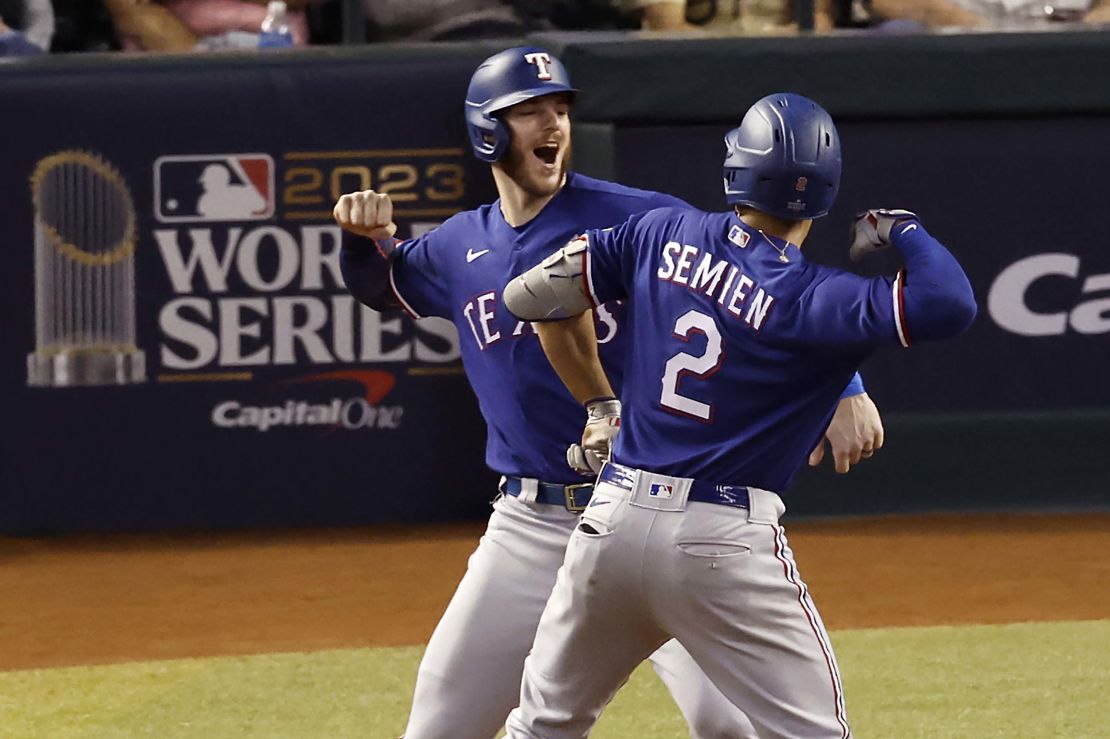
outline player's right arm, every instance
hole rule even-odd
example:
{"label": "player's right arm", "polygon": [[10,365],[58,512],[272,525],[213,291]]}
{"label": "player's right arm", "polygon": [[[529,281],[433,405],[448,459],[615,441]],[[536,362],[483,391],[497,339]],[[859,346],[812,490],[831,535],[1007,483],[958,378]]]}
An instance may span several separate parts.
{"label": "player's right arm", "polygon": [[369,190],[342,195],[333,207],[333,218],[343,231],[340,265],[344,280],[351,293],[363,304],[380,311],[398,306],[389,279],[391,263],[396,254],[397,241],[394,237],[396,226],[392,219],[392,202],[388,195]]}
{"label": "player's right arm", "polygon": [[450,290],[440,263],[443,259],[442,240],[439,236],[442,226],[418,238],[402,242],[393,237],[397,228],[393,220],[393,205],[388,195],[367,190],[348,194],[339,198],[333,210],[334,220],[343,229],[340,267],[346,287],[362,304],[379,311],[402,307],[413,317],[435,316],[446,317],[450,315]]}

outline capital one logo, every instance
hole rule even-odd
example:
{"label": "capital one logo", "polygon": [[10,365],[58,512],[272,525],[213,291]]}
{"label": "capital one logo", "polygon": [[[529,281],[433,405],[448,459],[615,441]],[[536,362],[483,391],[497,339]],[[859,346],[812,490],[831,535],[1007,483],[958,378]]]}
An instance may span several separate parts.
{"label": "capital one logo", "polygon": [[541,80],[551,80],[552,76],[548,68],[551,61],[550,56],[546,53],[531,53],[525,54],[525,60],[530,64],[537,66],[537,77]]}
{"label": "capital one logo", "polygon": [[[994,321],[1005,330],[1024,336],[1057,336],[1066,334],[1069,328],[1079,334],[1090,335],[1110,333],[1110,273],[1081,277],[1081,262],[1079,256],[1063,253],[1050,253],[1028,257],[1009,266],[995,279],[988,296],[988,310]],[[1027,296],[1032,286],[1040,280],[1053,277],[1081,281],[1080,297],[1070,309],[1051,312],[1036,311],[1028,305]]]}

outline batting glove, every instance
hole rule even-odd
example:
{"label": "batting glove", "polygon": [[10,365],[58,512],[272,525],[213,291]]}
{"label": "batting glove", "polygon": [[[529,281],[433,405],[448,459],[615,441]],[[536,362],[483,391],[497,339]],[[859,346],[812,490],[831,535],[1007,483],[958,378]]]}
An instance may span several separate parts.
{"label": "batting glove", "polygon": [[850,235],[851,243],[849,255],[853,261],[857,261],[867,254],[882,250],[891,246],[891,231],[896,224],[918,220],[918,215],[908,210],[894,209],[871,209],[858,214],[852,226]]}
{"label": "batting glove", "polygon": [[570,467],[580,474],[590,477],[596,477],[600,472],[603,465],[609,458],[613,440],[619,430],[621,406],[620,401],[614,398],[600,398],[586,402],[587,420],[581,442],[570,446],[567,451],[567,460]]}

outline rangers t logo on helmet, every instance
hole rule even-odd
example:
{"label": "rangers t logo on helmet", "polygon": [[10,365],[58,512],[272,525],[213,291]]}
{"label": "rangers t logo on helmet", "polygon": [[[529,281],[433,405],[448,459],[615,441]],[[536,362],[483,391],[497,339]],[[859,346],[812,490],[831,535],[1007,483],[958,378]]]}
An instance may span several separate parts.
{"label": "rangers t logo on helmet", "polygon": [[499,116],[501,112],[521,102],[544,95],[565,94],[573,97],[577,90],[571,86],[566,69],[558,59],[542,48],[528,46],[507,49],[488,58],[478,67],[471,78],[465,103],[465,120],[474,155],[480,160],[491,163],[498,161],[509,148],[510,138],[509,130]]}
{"label": "rangers t logo on helmet", "polygon": [[537,52],[535,53],[529,53],[524,55],[525,60],[529,63],[537,66],[537,77],[541,80],[551,80],[552,76],[548,69],[548,65],[551,60],[548,54],[544,52]]}

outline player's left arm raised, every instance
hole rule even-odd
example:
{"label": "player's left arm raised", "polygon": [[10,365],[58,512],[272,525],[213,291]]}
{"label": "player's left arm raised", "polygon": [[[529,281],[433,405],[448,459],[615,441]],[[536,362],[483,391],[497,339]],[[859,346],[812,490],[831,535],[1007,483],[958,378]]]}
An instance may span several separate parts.
{"label": "player's left arm raised", "polygon": [[934,340],[954,337],[968,328],[977,313],[975,297],[967,275],[950,251],[927,232],[915,213],[905,210],[872,209],[859,214],[853,226],[850,256],[858,260],[867,253],[892,246],[902,254],[904,266],[892,289],[894,313],[900,342],[908,347],[913,339]]}
{"label": "player's left arm raised", "polygon": [[870,252],[894,246],[902,255],[904,267],[895,278],[865,278],[839,270],[823,269],[794,305],[794,340],[814,345],[837,347],[839,351],[867,352],[883,344],[899,343],[906,347],[918,341],[946,339],[957,336],[969,327],[977,312],[975,297],[966,273],[949,250],[927,232],[917,216],[910,211],[872,210],[861,213],[853,227],[851,255],[855,260]]}

